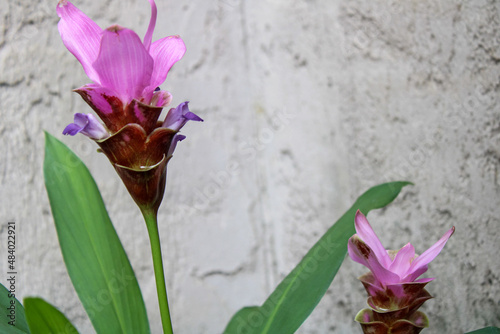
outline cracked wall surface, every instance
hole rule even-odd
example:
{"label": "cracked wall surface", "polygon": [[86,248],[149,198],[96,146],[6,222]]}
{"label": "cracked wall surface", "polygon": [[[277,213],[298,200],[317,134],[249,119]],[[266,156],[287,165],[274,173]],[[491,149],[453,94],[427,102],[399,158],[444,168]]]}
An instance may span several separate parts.
{"label": "cracked wall surface", "polygon": [[[391,206],[367,216],[386,246],[397,250],[410,240],[421,253],[454,224],[456,233],[430,267],[429,276],[437,278],[427,288],[436,297],[422,306],[432,325],[425,333],[459,333],[490,325],[500,326],[500,262],[497,255],[500,242],[500,30],[499,1],[411,1],[225,0],[189,1],[158,0],[158,20],[154,39],[178,33],[187,45],[187,54],[173,68],[162,88],[172,92],[175,105],[189,99],[191,109],[206,121],[187,125],[182,131],[188,138],[179,145],[168,168],[167,192],[159,216],[167,284],[176,334],[221,333],[231,316],[243,306],[260,304],[314,243],[366,188],[393,179],[414,181]],[[39,295],[61,309],[82,333],[94,333],[64,268],[43,182],[44,129],[64,141],[85,161],[97,182],[109,212],[139,280],[154,334],[161,330],[146,229],[139,212],[104,155],[96,153],[96,144],[82,136],[64,137],[61,133],[76,112],[92,112],[73,90],[89,82],[77,60],[64,48],[57,30],[56,1],[5,1],[0,2],[0,165],[1,283],[6,284],[5,227],[9,219],[18,222],[18,297]],[[361,332],[353,317],[365,304],[365,294],[357,277],[366,270],[347,259],[329,290],[298,334]],[[149,22],[150,8],[146,0],[80,1],[73,2],[103,28],[117,22],[143,35]]]}

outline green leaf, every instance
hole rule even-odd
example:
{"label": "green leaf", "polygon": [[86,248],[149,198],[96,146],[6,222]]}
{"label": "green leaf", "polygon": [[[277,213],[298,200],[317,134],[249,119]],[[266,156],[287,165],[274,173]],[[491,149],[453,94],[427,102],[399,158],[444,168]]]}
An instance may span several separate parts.
{"label": "green leaf", "polygon": [[121,243],[111,222],[96,184],[83,162],[66,146],[50,134],[46,133],[46,145],[44,167],[45,182],[63,256],[68,272],[77,293],[97,333],[146,333],[150,332],[144,303],[136,277]]}
{"label": "green leaf", "polygon": [[348,239],[355,233],[354,222],[355,213],[358,209],[366,215],[370,210],[384,207],[395,199],[403,187],[411,183],[408,182],[394,182],[375,186],[360,196],[354,204],[321,238],[309,251],[300,262],[284,279],[267,299],[262,306],[245,308],[237,312],[233,317],[223,333],[228,334],[285,334],[294,333],[311,313],[327,290],[346,256]]}
{"label": "green leaf", "polygon": [[485,327],[485,328],[477,330],[470,332],[465,333],[467,334],[500,334],[500,328],[494,327]]}
{"label": "green leaf", "polygon": [[[28,325],[26,321],[25,311],[22,305],[15,297],[15,281],[11,280],[12,276],[8,275],[7,280],[9,288],[8,289],[0,283],[0,333],[13,334],[30,333]],[[11,288],[9,283],[13,283]]]}
{"label": "green leaf", "polygon": [[78,334],[77,330],[65,316],[64,314],[47,302],[40,298],[25,298],[24,302],[27,320],[32,334]]}

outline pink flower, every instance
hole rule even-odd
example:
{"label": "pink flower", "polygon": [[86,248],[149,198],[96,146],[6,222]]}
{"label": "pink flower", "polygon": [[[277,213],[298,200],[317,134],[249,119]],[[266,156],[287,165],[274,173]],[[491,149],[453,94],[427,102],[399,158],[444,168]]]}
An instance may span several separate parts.
{"label": "pink flower", "polygon": [[[167,36],[152,43],[152,36],[156,21],[157,9],[154,1],[150,0],[152,16],[143,42],[134,31],[115,25],[103,30],[94,22],[70,2],[66,0],[61,0],[57,7],[57,13],[61,19],[57,25],[64,44],[81,64],[86,74],[93,82],[75,90],[93,109],[104,123],[108,131],[113,134],[119,131],[128,124],[139,124],[149,134],[155,129],[162,109],[170,104],[172,97],[169,92],[160,90],[159,86],[164,82],[171,67],[182,58],[186,50],[185,44],[179,36]],[[79,132],[87,135],[86,131],[77,131],[82,128],[80,123],[76,122],[67,126],[63,133],[73,135]],[[96,119],[89,118],[87,124],[95,128],[100,127]],[[189,120],[202,121],[197,115]],[[106,138],[106,134],[101,134],[99,138],[90,137],[94,139]]]}
{"label": "pink flower", "polygon": [[357,234],[349,239],[348,250],[351,259],[369,268],[376,280],[377,286],[382,287],[396,284],[413,282],[422,283],[430,282],[434,278],[425,278],[419,279],[417,278],[427,271],[428,265],[440,252],[448,240],[454,232],[454,227],[447,231],[440,240],[419,256],[415,254],[415,248],[409,243],[397,251],[389,251],[385,249],[378,238],[364,215],[359,210],[355,217],[355,226]]}
{"label": "pink flower", "polygon": [[454,232],[454,227],[447,231],[440,240],[419,256],[415,254],[415,248],[409,243],[397,251],[385,250],[366,218],[361,212],[357,211],[355,218],[355,227],[357,233],[348,240],[348,253],[353,260],[369,268],[370,272],[359,277],[369,296],[367,302],[370,308],[366,308],[360,311],[355,318],[361,325],[364,333],[377,334],[402,333],[418,333],[424,328],[429,326],[428,317],[417,309],[426,301],[433,297],[424,288],[434,278],[417,278],[427,271],[428,265],[440,252],[448,240]]}
{"label": "pink flower", "polygon": [[178,133],[188,120],[203,121],[189,110],[187,101],[168,111],[165,121],[158,121],[163,108],[170,104],[172,97],[169,92],[160,90],[159,86],[164,82],[171,67],[182,58],[186,50],[184,43],[179,36],[167,36],[152,43],[152,36],[156,21],[157,10],[154,0],[148,0],[151,5],[151,19],[143,41],[134,31],[115,24],[103,31],[99,26],[67,0],[61,0],[56,8],[60,19],[58,26],[64,45],[77,59],[92,82],[76,90],[102,120],[104,126],[91,114],[75,114],[74,123],[68,125],[62,133],[72,135],[81,133],[96,141],[103,153],[107,156],[141,210],[152,210],[156,212],[163,198],[166,176],[166,167],[178,142],[186,137]]}

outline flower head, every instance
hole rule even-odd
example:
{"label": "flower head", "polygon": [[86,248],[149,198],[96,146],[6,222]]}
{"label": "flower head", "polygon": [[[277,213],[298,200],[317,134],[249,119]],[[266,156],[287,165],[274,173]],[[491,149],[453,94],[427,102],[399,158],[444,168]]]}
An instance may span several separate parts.
{"label": "flower head", "polygon": [[430,248],[420,255],[416,255],[414,247],[409,243],[397,251],[385,249],[364,215],[359,210],[355,217],[356,234],[349,239],[348,246],[348,252],[351,259],[367,267],[371,271],[359,278],[363,284],[369,296],[368,301],[370,308],[361,310],[356,317],[356,321],[360,322],[365,333],[418,333],[424,328],[428,326],[428,320],[424,313],[416,311],[422,304],[432,297],[424,288],[434,278],[418,278],[428,270],[428,265],[441,251],[448,240],[454,232],[454,226],[449,230]]}
{"label": "flower head", "polygon": [[171,109],[164,122],[158,122],[162,109],[170,104],[172,97],[169,92],[160,90],[159,86],[164,82],[171,67],[182,58],[186,50],[184,43],[179,36],[169,36],[152,42],[153,31],[155,27],[157,12],[154,0],[149,0],[151,7],[151,19],[143,41],[134,31],[118,25],[113,25],[106,29],[102,29],[69,1],[61,0],[56,8],[60,19],[58,27],[63,43],[81,64],[91,83],[75,90],[83,98],[102,120],[103,126],[93,115],[76,114],[74,122],[66,127],[62,133],[72,135],[81,133],[95,140],[114,166],[134,199],[141,208],[150,207],[156,210],[162,200],[165,180],[166,165],[179,141],[186,138],[177,133],[188,120],[203,121],[188,109],[187,102],[182,103],[176,108]]}
{"label": "flower head", "polygon": [[357,234],[349,239],[348,250],[351,259],[369,268],[371,272],[376,280],[376,284],[380,287],[402,283],[417,282],[423,283],[433,280],[433,278],[427,278],[419,279],[417,278],[427,271],[428,265],[440,252],[454,231],[454,227],[447,231],[440,240],[419,256],[415,254],[415,250],[410,242],[397,251],[388,251],[383,246],[364,215],[359,210],[355,217],[355,226]]}

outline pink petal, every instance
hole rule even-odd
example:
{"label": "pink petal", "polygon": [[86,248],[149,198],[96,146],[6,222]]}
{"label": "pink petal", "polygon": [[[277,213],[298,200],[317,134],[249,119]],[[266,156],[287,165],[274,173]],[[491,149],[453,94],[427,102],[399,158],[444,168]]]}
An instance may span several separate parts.
{"label": "pink petal", "polygon": [[348,252],[351,259],[365,266],[370,269],[374,276],[377,281],[383,286],[389,284],[393,284],[401,282],[399,276],[393,273],[388,270],[379,262],[379,258],[371,248],[356,234],[350,238],[348,242]]}
{"label": "pink petal", "polygon": [[151,6],[151,17],[147,32],[146,33],[144,39],[144,46],[147,51],[149,51],[151,45],[153,33],[155,27],[157,16],[157,8],[155,3],[154,0],[147,0],[150,2]]}
{"label": "pink petal", "polygon": [[171,67],[182,58],[186,50],[185,44],[179,36],[168,36],[151,44],[150,53],[154,60],[154,67],[150,85],[152,90],[159,86],[164,82]]}
{"label": "pink petal", "polygon": [[77,59],[82,65],[87,76],[95,83],[99,83],[99,77],[92,65],[97,58],[99,51],[102,29],[69,1],[61,0],[56,9],[58,15],[61,19],[58,24],[58,28],[63,42],[66,47]]}
{"label": "pink petal", "polygon": [[[448,240],[455,231],[455,227],[453,227],[445,233],[441,239],[413,261],[410,268],[408,272],[411,274],[415,274],[420,272],[424,268],[439,254]],[[413,275],[415,280],[419,276]]]}
{"label": "pink petal", "polygon": [[93,65],[99,75],[102,86],[114,90],[121,100],[127,103],[134,99],[140,99],[143,89],[150,84],[151,76],[153,68],[153,60],[144,47],[139,37],[134,31],[116,25],[110,27],[103,32],[100,51],[99,55]]}
{"label": "pink petal", "polygon": [[408,243],[398,251],[394,259],[389,268],[391,272],[398,274],[401,279],[405,277],[409,268],[410,268],[411,262],[415,256],[415,251],[413,246],[409,243]]}
{"label": "pink petal", "polygon": [[421,278],[423,279],[418,279],[413,281],[413,282],[418,283],[427,283],[432,281],[436,278]]}
{"label": "pink petal", "polygon": [[428,269],[428,266],[426,265],[422,266],[421,266],[414,271],[411,270],[411,266],[407,273],[406,277],[403,278],[402,281],[407,282],[412,282],[416,281],[418,277],[425,273]]}
{"label": "pink petal", "polygon": [[359,236],[373,251],[378,260],[385,268],[389,268],[392,261],[391,260],[386,250],[375,233],[364,215],[358,210],[355,217],[355,225],[356,231]]}

